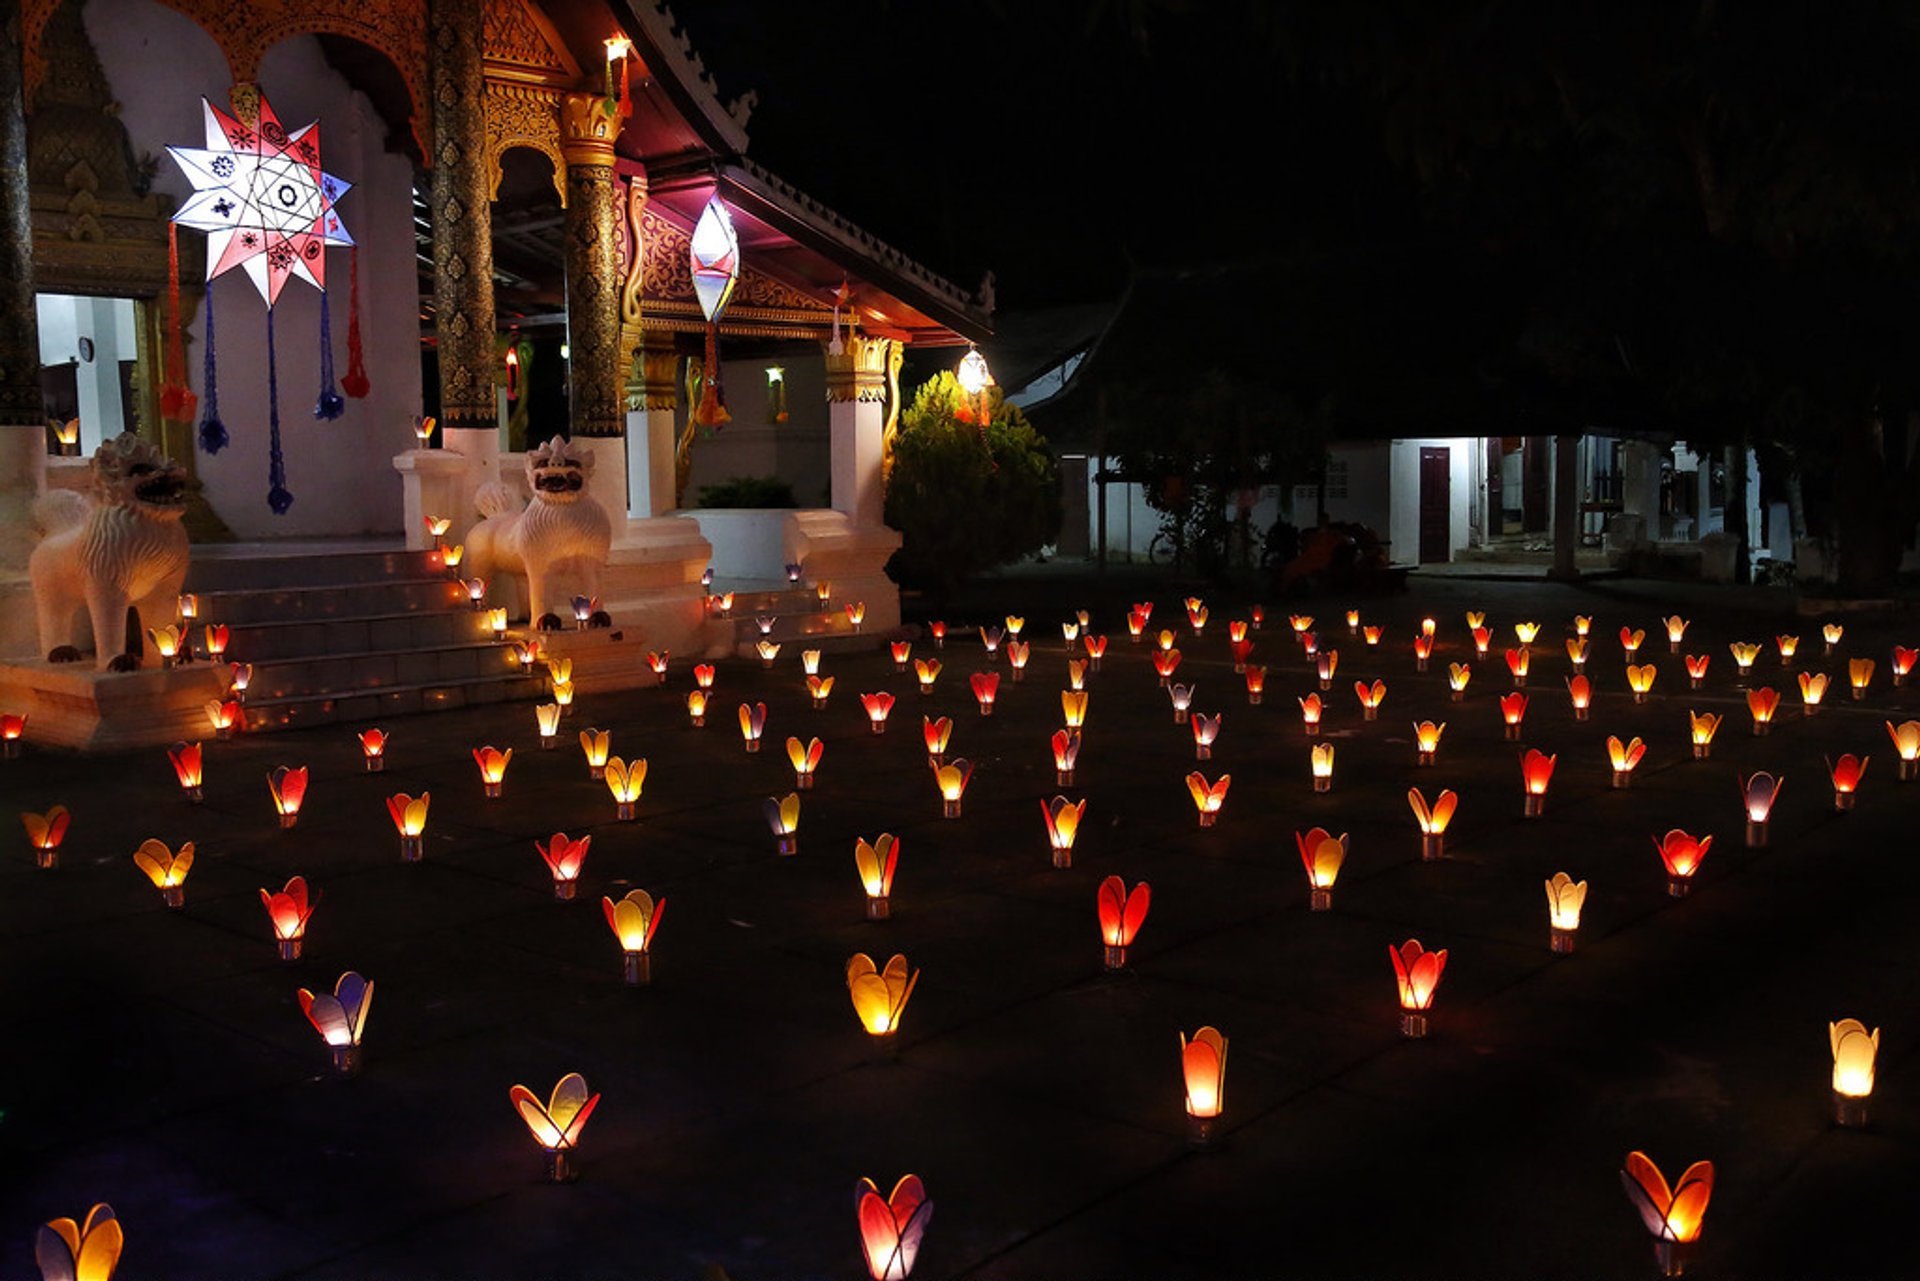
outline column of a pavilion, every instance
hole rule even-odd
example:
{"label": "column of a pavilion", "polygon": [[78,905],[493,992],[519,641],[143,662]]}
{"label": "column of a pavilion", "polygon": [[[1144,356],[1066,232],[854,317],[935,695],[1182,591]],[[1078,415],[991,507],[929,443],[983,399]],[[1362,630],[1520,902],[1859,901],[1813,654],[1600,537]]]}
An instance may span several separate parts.
{"label": "column of a pavilion", "polygon": [[868,337],[857,332],[846,335],[841,352],[826,352],[826,393],[829,405],[831,507],[847,515],[855,527],[875,527],[884,525],[884,435],[887,362],[891,354],[892,340]]}
{"label": "column of a pavilion", "polygon": [[678,459],[679,355],[673,333],[662,328],[645,328],[633,354],[631,374],[626,387],[629,437],[629,490],[634,518],[665,517],[679,506]]}
{"label": "column of a pavilion", "polygon": [[[626,419],[622,395],[620,208],[616,185],[614,141],[621,121],[616,106],[601,93],[569,93],[562,103],[562,148],[566,166],[565,264],[570,384],[570,435],[594,451],[594,464],[587,491],[601,502],[612,522],[616,539],[624,533],[629,509]],[[533,423],[534,435],[549,435],[544,425]]]}
{"label": "column of a pavilion", "polygon": [[24,571],[32,543],[32,509],[45,467],[45,415],[39,380],[40,358],[34,284],[23,89],[21,6],[11,4],[0,18],[0,575]]}
{"label": "column of a pavilion", "polygon": [[433,130],[432,203],[435,324],[440,392],[440,420],[445,448],[463,453],[470,460],[461,485],[457,487],[453,537],[457,541],[477,518],[472,499],[477,485],[499,478],[499,432],[492,369],[495,332],[490,199],[486,169],[485,109],[482,52],[482,0],[429,0],[429,34]]}

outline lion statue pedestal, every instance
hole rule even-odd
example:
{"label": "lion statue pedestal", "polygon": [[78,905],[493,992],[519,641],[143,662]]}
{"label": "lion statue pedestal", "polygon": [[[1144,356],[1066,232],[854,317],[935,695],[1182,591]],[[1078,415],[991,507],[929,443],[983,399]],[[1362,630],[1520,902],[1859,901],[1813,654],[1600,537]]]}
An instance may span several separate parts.
{"label": "lion statue pedestal", "polygon": [[599,595],[601,573],[611,551],[612,525],[603,506],[584,491],[594,464],[592,451],[557,436],[524,456],[531,501],[522,509],[512,491],[502,484],[483,485],[474,499],[483,518],[466,535],[468,572],[487,580],[497,600],[505,598],[496,580],[503,574],[524,575],[529,621],[536,624],[547,613],[570,617],[568,586],[589,597]]}

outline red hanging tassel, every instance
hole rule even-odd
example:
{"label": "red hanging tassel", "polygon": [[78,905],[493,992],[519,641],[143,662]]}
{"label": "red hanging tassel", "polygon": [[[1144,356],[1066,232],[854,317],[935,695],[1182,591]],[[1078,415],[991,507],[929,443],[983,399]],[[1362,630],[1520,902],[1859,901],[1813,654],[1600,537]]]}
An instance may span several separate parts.
{"label": "red hanging tassel", "polygon": [[717,324],[710,321],[706,334],[705,367],[701,400],[693,415],[693,421],[698,425],[711,428],[720,426],[730,421],[730,415],[720,400],[720,368],[717,352]]}
{"label": "red hanging tassel", "polygon": [[350,310],[348,340],[348,369],[341,381],[341,388],[346,396],[357,399],[365,398],[370,393],[370,382],[365,369],[361,332],[358,274],[358,246],[350,250]]}
{"label": "red hanging tassel", "polygon": [[165,373],[160,391],[160,407],[163,418],[177,422],[190,422],[195,414],[197,398],[187,384],[181,312],[177,236],[177,225],[169,221],[169,349],[163,362]]}

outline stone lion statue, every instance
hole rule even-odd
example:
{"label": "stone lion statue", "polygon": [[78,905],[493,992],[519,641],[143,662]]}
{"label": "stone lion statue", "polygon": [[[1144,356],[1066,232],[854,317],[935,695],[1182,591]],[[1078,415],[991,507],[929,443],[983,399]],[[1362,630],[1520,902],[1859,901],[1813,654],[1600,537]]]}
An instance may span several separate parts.
{"label": "stone lion statue", "polygon": [[124,433],[98,447],[90,462],[90,493],[57,489],[34,503],[34,520],[44,536],[31,554],[28,566],[42,651],[56,662],[55,651],[78,646],[77,621],[83,606],[90,625],[99,669],[107,669],[127,649],[128,609],[138,611],[136,636],[173,622],[189,559],[189,540],[182,523],[189,480],[186,470],[137,434]]}
{"label": "stone lion statue", "polygon": [[609,556],[612,534],[610,519],[601,504],[584,491],[594,464],[592,451],[557,436],[524,455],[531,501],[523,508],[511,490],[501,483],[481,486],[475,503],[483,519],[470,529],[466,542],[469,571],[496,586],[502,574],[525,575],[529,620],[536,622],[547,613],[556,613],[571,600],[562,580],[571,579],[579,595],[598,596],[601,570]]}

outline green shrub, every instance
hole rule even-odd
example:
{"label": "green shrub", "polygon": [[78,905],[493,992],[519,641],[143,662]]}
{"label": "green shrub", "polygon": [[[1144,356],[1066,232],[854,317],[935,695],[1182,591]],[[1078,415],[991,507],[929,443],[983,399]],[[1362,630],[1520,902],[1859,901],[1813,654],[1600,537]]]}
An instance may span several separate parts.
{"label": "green shrub", "polygon": [[701,508],[796,508],[798,504],[790,483],[775,476],[760,477],[733,477],[720,484],[704,486],[699,490],[697,504]]}

